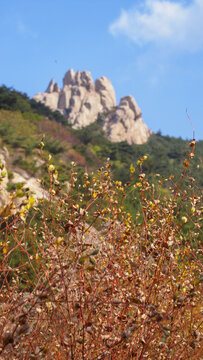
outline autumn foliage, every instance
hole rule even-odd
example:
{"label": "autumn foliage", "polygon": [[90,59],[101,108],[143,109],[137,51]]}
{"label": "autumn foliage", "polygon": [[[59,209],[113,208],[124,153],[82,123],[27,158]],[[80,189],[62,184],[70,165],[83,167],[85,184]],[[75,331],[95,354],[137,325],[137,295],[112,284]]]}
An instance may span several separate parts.
{"label": "autumn foliage", "polygon": [[[77,360],[144,359],[155,360],[176,359],[189,360],[201,358],[201,345],[202,319],[201,296],[202,269],[201,260],[201,195],[193,177],[187,177],[187,173],[194,155],[195,141],[193,140],[178,183],[174,183],[173,175],[167,179],[159,178],[158,173],[156,184],[149,182],[142,169],[143,162],[147,161],[147,156],[142,157],[130,167],[131,181],[126,184],[112,180],[110,160],[94,176],[84,172],[83,179],[79,182],[74,162],[72,166],[71,180],[66,189],[58,182],[58,172],[49,157],[47,165],[50,183],[48,200],[34,201],[32,196],[27,195],[17,212],[12,215],[12,206],[1,212],[0,295],[0,359],[71,359]],[[125,210],[125,202],[127,198],[140,203],[140,209],[134,217]],[[182,190],[182,184],[187,178],[188,184],[187,190]]]}

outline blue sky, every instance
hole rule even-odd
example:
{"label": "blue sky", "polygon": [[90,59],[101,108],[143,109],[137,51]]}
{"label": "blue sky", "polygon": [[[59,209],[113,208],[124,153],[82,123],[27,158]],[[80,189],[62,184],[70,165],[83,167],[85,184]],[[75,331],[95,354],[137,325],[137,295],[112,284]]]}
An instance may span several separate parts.
{"label": "blue sky", "polygon": [[48,83],[53,76],[61,87],[63,76],[68,69],[81,70],[90,70],[93,80],[104,75],[110,79],[115,89],[118,103],[122,96],[130,95],[134,96],[143,113],[143,118],[147,125],[155,132],[161,130],[162,134],[188,139],[192,138],[193,133],[191,125],[186,115],[187,109],[195,128],[195,136],[197,140],[203,138],[203,0],[60,0],[0,0],[0,83],[26,93],[31,97],[35,94],[46,89]]}

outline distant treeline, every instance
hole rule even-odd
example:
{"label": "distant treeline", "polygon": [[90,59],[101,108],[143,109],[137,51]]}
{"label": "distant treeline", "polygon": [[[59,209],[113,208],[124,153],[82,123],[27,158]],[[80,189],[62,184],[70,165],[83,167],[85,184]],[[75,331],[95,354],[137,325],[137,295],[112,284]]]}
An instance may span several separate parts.
{"label": "distant treeline", "polygon": [[14,111],[19,111],[23,113],[26,112],[38,113],[38,114],[63,124],[67,124],[67,121],[65,117],[58,111],[53,111],[42,103],[29,98],[26,93],[22,93],[12,88],[9,88],[4,85],[0,86],[0,109]]}

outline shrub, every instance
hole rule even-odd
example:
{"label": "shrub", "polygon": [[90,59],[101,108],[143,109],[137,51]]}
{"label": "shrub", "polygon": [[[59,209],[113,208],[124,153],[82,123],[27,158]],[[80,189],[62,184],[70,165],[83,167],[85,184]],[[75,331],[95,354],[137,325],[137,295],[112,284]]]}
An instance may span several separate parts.
{"label": "shrub", "polygon": [[[157,187],[148,181],[143,169],[147,156],[138,159],[137,166],[130,165],[131,181],[125,185],[111,178],[111,166],[109,162],[93,176],[84,173],[79,185],[74,162],[72,165],[71,180],[66,192],[60,189],[57,172],[53,164],[48,164],[50,184],[50,200],[40,201],[39,205],[34,207],[32,198],[22,205],[19,213],[9,223],[9,212],[3,214],[1,231],[3,235],[1,261],[1,314],[0,321],[1,355],[5,359],[76,359],[181,359],[188,360],[201,358],[201,332],[202,328],[200,286],[202,281],[200,257],[201,215],[201,199],[194,179],[189,179],[191,185],[182,192],[181,186],[187,175],[188,168],[194,155],[195,142],[193,139],[188,161],[184,161],[183,172],[177,185],[172,176],[168,180],[171,184],[167,195],[161,191],[164,179],[160,179]],[[130,213],[124,210],[126,198],[140,202],[140,210],[133,219]]]}
{"label": "shrub", "polygon": [[53,154],[57,154],[63,152],[64,152],[65,149],[64,148],[63,144],[59,141],[49,137],[46,137],[45,142],[45,147],[47,151]]}
{"label": "shrub", "polygon": [[12,192],[12,191],[16,190],[16,183],[13,183],[9,182],[7,186],[7,190],[8,192]]}
{"label": "shrub", "polygon": [[8,171],[8,179],[11,180],[13,179],[14,175],[12,171]]}

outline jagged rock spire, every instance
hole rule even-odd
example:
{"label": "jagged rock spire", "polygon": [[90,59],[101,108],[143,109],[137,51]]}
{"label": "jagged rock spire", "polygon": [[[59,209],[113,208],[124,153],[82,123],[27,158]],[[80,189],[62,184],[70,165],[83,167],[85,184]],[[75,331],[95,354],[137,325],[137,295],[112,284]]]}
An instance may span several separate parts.
{"label": "jagged rock spire", "polygon": [[58,84],[54,83],[54,79],[51,80],[45,93],[40,93],[34,96],[34,100],[42,102],[53,110],[59,110],[66,117],[68,122],[76,129],[84,127],[96,121],[99,113],[103,113],[107,114],[104,123],[104,130],[108,138],[112,141],[126,141],[130,144],[135,143],[141,144],[147,141],[151,133],[142,119],[142,114],[135,100],[132,96],[123,97],[120,101],[120,105],[116,106],[116,97],[114,89],[109,79],[104,76],[94,82],[89,71],[79,71],[75,72],[72,68],[66,72],[63,81],[63,87],[61,90]]}

